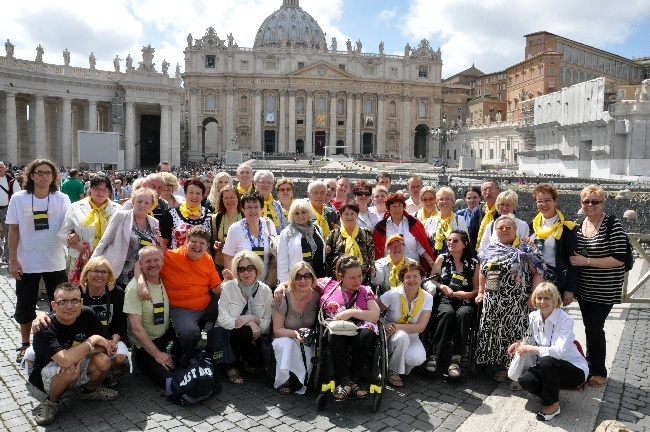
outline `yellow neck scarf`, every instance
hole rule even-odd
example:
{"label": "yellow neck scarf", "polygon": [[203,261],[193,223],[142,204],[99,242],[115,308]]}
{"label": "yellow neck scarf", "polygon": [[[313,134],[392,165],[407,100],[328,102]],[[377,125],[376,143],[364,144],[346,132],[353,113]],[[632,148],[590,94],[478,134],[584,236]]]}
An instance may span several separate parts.
{"label": "yellow neck scarf", "polygon": [[399,279],[399,271],[401,267],[405,262],[405,258],[404,256],[396,263],[393,262],[390,253],[387,258],[391,266],[391,270],[389,276],[389,288],[394,288],[398,287],[401,283]]}
{"label": "yellow neck scarf", "polygon": [[243,189],[240,183],[238,183],[237,186],[237,192],[242,196],[246,193],[250,191],[252,187],[252,182],[247,189]]}
{"label": "yellow neck scarf", "polygon": [[486,228],[489,223],[494,221],[494,215],[496,211],[496,204],[491,210],[486,203],[484,206],[484,212],[485,214],[482,220],[479,230],[476,243],[476,249],[478,250],[481,240],[484,234]]}
{"label": "yellow neck scarf", "polygon": [[411,311],[408,310],[408,302],[406,296],[406,289],[404,289],[404,295],[400,297],[400,305],[401,315],[398,319],[398,324],[409,324],[414,316],[418,314],[423,307],[424,299],[424,295],[422,289],[418,289],[418,293],[416,298],[415,303]]}
{"label": "yellow neck scarf", "polygon": [[328,222],[327,222],[324,217],[325,211],[324,207],[322,214],[317,211],[311,203],[310,204],[311,208],[314,215],[316,219],[315,224],[316,222],[316,225],[320,226],[323,232],[323,238],[325,239],[328,237],[330,230]]}
{"label": "yellow neck scarf", "polygon": [[187,202],[188,201],[184,201],[179,208],[179,210],[183,217],[187,219],[191,216],[200,217],[201,215],[201,205],[199,204],[198,206],[194,207],[190,206]]}
{"label": "yellow neck scarf", "polygon": [[86,216],[82,222],[84,226],[95,227],[95,235],[93,241],[93,248],[96,247],[106,228],[109,215],[107,214],[106,209],[108,204],[108,200],[98,207],[93,202],[89,196],[87,200],[91,207],[91,211]]}
{"label": "yellow neck scarf", "polygon": [[[425,216],[425,211],[424,207],[418,211],[416,216],[418,220],[419,220],[424,224],[428,218],[428,217]],[[434,207],[432,212],[430,216],[429,217],[435,216],[438,214],[437,207]]]}
{"label": "yellow neck scarf", "polygon": [[264,212],[263,216],[268,217],[266,218],[271,218],[273,222],[276,227],[280,227],[280,221],[279,217],[276,212],[275,208],[273,204],[273,195],[269,193],[269,198],[264,201]]}
{"label": "yellow neck scarf", "polygon": [[344,225],[341,225],[339,232],[342,237],[346,240],[345,251],[344,255],[349,255],[357,257],[362,264],[364,262],[362,254],[359,246],[356,240],[356,238],[359,232],[359,228],[356,224],[351,234],[347,232]]}
{"label": "yellow neck scarf", "polygon": [[454,215],[453,211],[448,218],[442,219],[438,214],[439,223],[438,228],[434,236],[435,246],[434,244],[435,250],[440,251],[443,249],[445,242],[451,233],[452,230],[451,225],[451,221]]}
{"label": "yellow neck scarf", "polygon": [[514,242],[513,240],[513,247],[518,247],[520,243],[520,237],[518,235],[515,238]]}
{"label": "yellow neck scarf", "polygon": [[563,214],[559,210],[555,209],[558,216],[558,221],[551,225],[547,227],[542,227],[543,216],[540,212],[533,220],[533,228],[537,239],[546,240],[549,236],[553,234],[556,240],[559,240],[563,232],[563,227],[565,226],[571,230],[576,226],[576,223],[572,221],[565,221]]}

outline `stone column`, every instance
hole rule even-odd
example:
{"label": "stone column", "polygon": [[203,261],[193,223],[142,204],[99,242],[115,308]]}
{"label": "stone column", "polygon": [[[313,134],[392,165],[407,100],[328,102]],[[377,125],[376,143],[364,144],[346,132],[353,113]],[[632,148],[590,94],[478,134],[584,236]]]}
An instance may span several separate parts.
{"label": "stone column", "polygon": [[313,120],[313,100],[314,92],[310,90],[306,92],[307,96],[306,101],[306,114],[305,137],[305,153],[309,153],[314,154],[313,138],[312,134]]}
{"label": "stone column", "polygon": [[227,146],[224,148],[230,149],[230,141],[234,132],[234,99],[235,89],[225,89],[226,99],[226,124],[224,141]]}
{"label": "stone column", "polygon": [[296,119],[296,100],[295,98],[296,94],[296,90],[289,90],[289,120],[288,151],[293,153],[296,152],[296,135],[295,131]]}
{"label": "stone column", "polygon": [[377,147],[376,152],[379,154],[386,154],[386,134],[385,111],[385,102],[387,98],[387,94],[378,94],[378,101],[377,124]]}
{"label": "stone column", "polygon": [[71,104],[72,100],[69,98],[62,98],[61,127],[62,155],[62,159],[61,164],[65,166],[70,166],[74,165],[72,158],[72,148],[73,144],[72,129],[72,109]]}
{"label": "stone column", "polygon": [[97,124],[97,102],[93,100],[88,100],[88,108],[87,119],[88,123],[87,128],[88,131],[98,131]]}
{"label": "stone column", "polygon": [[7,92],[6,95],[6,119],[5,117],[6,125],[6,152],[7,162],[16,163],[18,162],[18,136],[17,117],[15,93]]}
{"label": "stone column", "polygon": [[125,169],[133,169],[136,167],[135,160],[136,128],[135,119],[135,103],[131,101],[126,101],[125,130]]}
{"label": "stone column", "polygon": [[254,127],[253,136],[253,142],[251,146],[252,151],[262,152],[262,91],[258,89],[253,90],[254,96],[254,108],[253,129]]}
{"label": "stone column", "polygon": [[353,146],[354,153],[362,153],[361,144],[361,128],[362,106],[362,94],[357,93],[355,96],[356,100],[354,125],[355,134],[354,139],[354,148]]}
{"label": "stone column", "polygon": [[171,148],[170,163],[173,165],[179,166],[181,162],[181,137],[180,133],[181,115],[181,107],[177,105],[172,105],[171,110]]}
{"label": "stone column", "polygon": [[347,96],[346,103],[346,126],[345,145],[348,146],[345,150],[346,153],[355,153],[352,141],[353,133],[353,100],[354,94],[349,92],[345,95]]}
{"label": "stone column", "polygon": [[199,119],[201,104],[200,105],[201,100],[200,89],[196,87],[191,87],[189,90],[189,143],[187,143],[190,152],[195,154],[200,152],[200,145],[201,139]]}
{"label": "stone column", "polygon": [[400,154],[405,158],[409,158],[412,156],[411,133],[411,125],[410,127],[411,120],[411,116],[410,112],[411,110],[411,106],[412,96],[406,95],[401,96],[403,105],[401,121],[402,121],[401,141],[400,150]]}
{"label": "stone column", "polygon": [[170,161],[171,148],[170,135],[170,107],[165,103],[160,106],[161,115],[160,134],[160,161]]}
{"label": "stone column", "polygon": [[279,110],[278,127],[279,125],[278,134],[278,146],[276,147],[276,151],[281,152],[286,152],[288,147],[287,145],[286,132],[286,98],[287,90],[281,89],[279,92]]}
{"label": "stone column", "polygon": [[329,128],[329,137],[328,141],[330,146],[331,146],[329,154],[336,154],[336,146],[337,112],[337,92],[329,92],[330,102],[330,111],[329,115],[330,119]]}
{"label": "stone column", "polygon": [[47,158],[46,150],[45,119],[44,97],[41,95],[35,95],[35,107],[34,112],[35,122],[34,124],[35,150],[34,154],[35,158]]}

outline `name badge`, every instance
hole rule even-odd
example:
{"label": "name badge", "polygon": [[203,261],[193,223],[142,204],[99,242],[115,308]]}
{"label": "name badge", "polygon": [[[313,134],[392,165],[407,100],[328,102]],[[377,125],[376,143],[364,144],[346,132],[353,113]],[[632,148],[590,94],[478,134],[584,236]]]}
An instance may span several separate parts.
{"label": "name badge", "polygon": [[154,303],[153,306],[153,324],[156,325],[163,325],[164,323],[164,303],[162,302],[160,303]]}
{"label": "name badge", "polygon": [[465,279],[465,277],[462,273],[455,271],[452,272],[452,277],[450,281],[449,286],[453,291],[458,291],[462,289],[462,286]]}
{"label": "name badge", "polygon": [[259,257],[263,259],[264,257],[264,247],[252,247],[252,252],[259,256]]}
{"label": "name badge", "polygon": [[498,292],[500,288],[501,278],[501,265],[496,263],[491,263],[488,268],[486,276],[486,284],[485,291],[494,293]]}
{"label": "name badge", "polygon": [[33,217],[35,229],[36,231],[41,230],[49,229],[49,224],[47,210],[43,211],[33,211]]}
{"label": "name badge", "polygon": [[149,241],[144,239],[141,239],[139,242],[139,248],[141,249],[147,246],[153,245],[151,244],[153,243]]}

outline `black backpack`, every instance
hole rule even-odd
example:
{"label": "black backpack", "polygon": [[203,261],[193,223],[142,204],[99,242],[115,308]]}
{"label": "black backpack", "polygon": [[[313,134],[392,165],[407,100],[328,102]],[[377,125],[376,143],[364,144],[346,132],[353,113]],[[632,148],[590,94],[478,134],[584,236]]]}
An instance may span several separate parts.
{"label": "black backpack", "polygon": [[[626,254],[624,264],[625,272],[629,272],[633,268],[634,262],[633,248],[632,247],[628,235],[625,236],[626,242]],[[610,237],[614,222],[616,218],[613,216],[607,216],[606,235],[606,240],[609,245],[610,242]]]}
{"label": "black backpack", "polygon": [[173,402],[180,405],[188,405],[195,404],[209,398],[213,393],[217,393],[221,391],[221,382],[220,375],[215,376],[215,371],[212,361],[205,356],[205,352],[203,352],[190,361],[189,365],[185,368],[176,370],[170,373],[166,380],[165,395]]}

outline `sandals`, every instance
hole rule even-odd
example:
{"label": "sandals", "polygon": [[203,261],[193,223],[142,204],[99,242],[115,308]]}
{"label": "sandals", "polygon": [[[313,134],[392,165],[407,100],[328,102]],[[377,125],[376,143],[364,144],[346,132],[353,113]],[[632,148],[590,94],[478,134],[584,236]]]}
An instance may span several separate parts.
{"label": "sandals", "polygon": [[427,360],[424,366],[424,370],[429,373],[434,374],[437,372],[437,357],[432,355]]}
{"label": "sandals", "polygon": [[16,349],[17,354],[16,359],[16,363],[21,363],[26,353],[26,351],[30,346],[30,342],[25,342],[27,343],[22,343],[21,347]]}
{"label": "sandals", "polygon": [[508,371],[506,370],[500,370],[496,372],[493,377],[495,381],[501,382],[506,381],[504,380],[508,378]]}
{"label": "sandals", "polygon": [[286,382],[279,387],[278,388],[278,392],[283,395],[287,395],[291,394],[291,389],[290,382],[288,379]]}
{"label": "sandals", "polygon": [[398,388],[403,387],[403,382],[399,374],[395,372],[391,371],[390,370],[387,379],[388,383],[392,386]]}
{"label": "sandals", "polygon": [[256,368],[248,363],[244,361],[243,368],[246,373],[254,373],[256,370]]}
{"label": "sandals", "polygon": [[591,376],[588,381],[588,385],[592,387],[601,387],[605,385],[608,381],[609,380],[605,377],[599,376]]}
{"label": "sandals", "polygon": [[518,391],[522,390],[522,388],[521,384],[517,381],[511,381],[509,388],[512,391]]}
{"label": "sandals", "polygon": [[244,381],[237,369],[233,368],[231,368],[226,371],[226,374],[230,382],[234,384],[238,384],[239,385],[244,383]]}
{"label": "sandals", "polygon": [[[355,383],[350,383],[351,388],[351,392],[350,393],[358,399],[366,399],[368,396],[368,390],[361,386]],[[362,394],[359,393],[364,393]]]}
{"label": "sandals", "polygon": [[346,387],[351,388],[349,384],[347,385],[339,384],[336,388],[334,394],[334,399],[337,401],[341,401],[345,400],[348,396],[350,391],[346,390]]}
{"label": "sandals", "polygon": [[456,379],[461,378],[462,374],[460,364],[460,357],[452,357],[450,365],[448,369],[448,376],[449,378]]}

